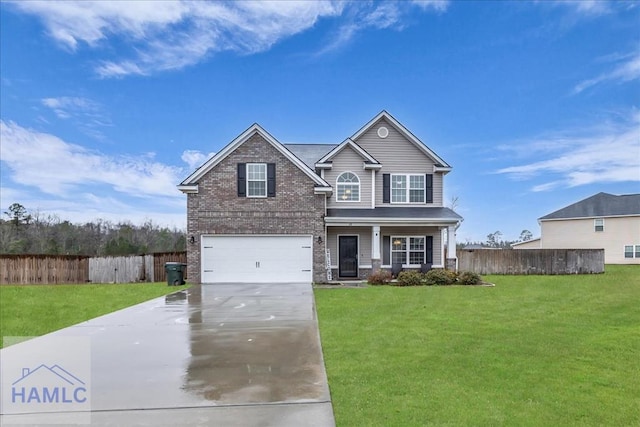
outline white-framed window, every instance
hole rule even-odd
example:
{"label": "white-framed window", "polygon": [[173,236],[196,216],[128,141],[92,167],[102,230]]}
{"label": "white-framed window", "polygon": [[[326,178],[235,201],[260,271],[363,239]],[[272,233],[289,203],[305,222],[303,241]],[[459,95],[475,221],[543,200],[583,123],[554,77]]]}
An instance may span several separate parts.
{"label": "white-framed window", "polygon": [[635,244],[637,245],[625,245],[624,248],[624,257],[627,258],[640,258],[640,244]]}
{"label": "white-framed window", "polygon": [[336,200],[339,202],[360,202],[360,181],[357,175],[351,172],[345,172],[338,176],[337,181],[337,185]]}
{"label": "white-framed window", "polygon": [[391,260],[392,264],[415,265],[419,265],[425,262],[425,236],[391,236]]}
{"label": "white-framed window", "polygon": [[425,191],[426,187],[425,182],[425,175],[423,174],[402,175],[396,174],[391,174],[391,203],[425,203]]}
{"label": "white-framed window", "polygon": [[267,165],[264,163],[246,163],[247,180],[246,181],[247,189],[246,193],[248,197],[267,197]]}
{"label": "white-framed window", "polygon": [[597,232],[603,232],[604,230],[604,218],[597,218],[595,219],[594,220],[594,231]]}

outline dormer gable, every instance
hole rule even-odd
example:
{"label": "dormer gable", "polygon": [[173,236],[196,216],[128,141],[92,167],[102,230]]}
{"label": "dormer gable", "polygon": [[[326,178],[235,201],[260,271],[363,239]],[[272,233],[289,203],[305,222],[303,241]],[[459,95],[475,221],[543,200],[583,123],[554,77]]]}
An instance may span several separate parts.
{"label": "dormer gable", "polygon": [[342,152],[346,148],[350,148],[362,158],[363,162],[363,169],[381,169],[381,163],[359,146],[351,139],[348,138],[333,149],[318,161],[315,165],[316,169],[332,169],[332,160]]}

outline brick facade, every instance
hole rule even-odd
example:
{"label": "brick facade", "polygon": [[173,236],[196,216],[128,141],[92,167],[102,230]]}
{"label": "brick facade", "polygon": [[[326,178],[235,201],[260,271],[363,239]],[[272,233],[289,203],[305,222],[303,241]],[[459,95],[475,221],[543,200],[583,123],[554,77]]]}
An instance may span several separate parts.
{"label": "brick facade", "polygon": [[[189,193],[187,200],[188,224],[188,235],[195,238],[194,244],[187,244],[187,274],[191,283],[200,283],[201,264],[200,241],[203,234],[301,234],[313,236],[313,280],[317,282],[326,282],[324,221],[325,207],[325,196],[314,192],[315,182],[269,143],[256,133],[241,145],[201,178],[198,184],[198,193]],[[276,163],[276,197],[255,198],[237,197],[237,163]],[[322,236],[322,242],[318,241],[318,236]]]}

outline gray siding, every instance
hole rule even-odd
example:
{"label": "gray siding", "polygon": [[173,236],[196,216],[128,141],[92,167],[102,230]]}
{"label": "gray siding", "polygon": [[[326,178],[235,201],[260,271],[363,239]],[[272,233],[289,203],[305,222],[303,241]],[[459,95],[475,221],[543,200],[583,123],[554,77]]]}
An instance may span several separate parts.
{"label": "gray siding", "polygon": [[[371,239],[372,231],[372,227],[330,227],[327,232],[327,247],[330,251],[332,269],[338,267],[338,235],[359,235],[359,252],[360,256],[359,263],[361,267],[371,266],[371,258],[372,244]],[[382,241],[383,236],[433,236],[433,252],[434,256],[433,265],[444,265],[443,257],[441,252],[442,238],[442,232],[436,227],[398,227],[381,227],[381,255],[382,253]]]}
{"label": "gray siding", "polygon": [[[376,173],[376,206],[390,206],[382,203],[382,175],[386,173],[418,173],[422,174],[433,173],[433,204],[426,204],[418,206],[443,206],[443,173],[434,173],[434,162],[417,147],[409,141],[390,124],[386,120],[382,119],[358,138],[355,142],[382,164],[382,169]],[[380,138],[377,134],[377,129],[382,126],[388,127],[389,134],[387,138]],[[414,206],[416,204],[406,204]]]}
{"label": "gray siding", "polygon": [[[441,249],[442,241],[442,232],[436,227],[381,227],[381,231],[380,234],[382,239],[385,236],[433,236],[433,265],[444,265]],[[381,244],[381,254],[383,252]],[[390,267],[390,265],[386,265],[386,267]]]}
{"label": "gray siding", "polygon": [[[328,208],[371,208],[371,171],[364,169],[364,159],[350,147],[346,147],[332,159],[332,169],[324,171],[324,179],[334,188],[334,193],[327,203]],[[337,184],[336,180],[339,175],[347,171],[356,174],[360,180],[360,202],[337,202]]]}

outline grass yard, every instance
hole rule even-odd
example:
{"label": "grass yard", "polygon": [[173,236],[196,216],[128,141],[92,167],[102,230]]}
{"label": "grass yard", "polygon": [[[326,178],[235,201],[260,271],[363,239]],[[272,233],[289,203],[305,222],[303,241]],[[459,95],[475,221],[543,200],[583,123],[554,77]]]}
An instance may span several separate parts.
{"label": "grass yard", "polygon": [[[157,297],[187,288],[189,286],[169,286],[165,283],[144,283],[140,284],[42,285],[0,286],[0,338],[7,336],[38,336]],[[0,340],[0,347],[4,344]]]}
{"label": "grass yard", "polygon": [[496,287],[431,287],[401,288],[389,286],[345,289],[317,289],[315,293],[324,355],[337,425],[344,426],[636,426],[640,425],[640,266],[608,266],[605,274],[572,276],[484,276]]}

